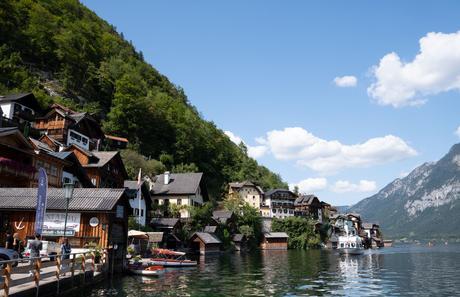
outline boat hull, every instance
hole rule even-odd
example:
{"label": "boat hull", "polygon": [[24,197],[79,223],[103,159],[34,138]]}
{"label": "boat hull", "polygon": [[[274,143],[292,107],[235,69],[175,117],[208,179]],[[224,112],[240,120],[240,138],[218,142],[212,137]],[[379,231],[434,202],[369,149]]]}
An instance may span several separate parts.
{"label": "boat hull", "polygon": [[164,273],[164,270],[143,270],[133,269],[129,269],[129,271],[133,274],[137,275],[150,276],[158,276]]}
{"label": "boat hull", "polygon": [[160,265],[166,267],[190,267],[198,265],[196,261],[185,260],[179,261],[181,260],[161,259],[151,259],[149,263],[153,265]]}
{"label": "boat hull", "polygon": [[359,255],[363,254],[364,250],[360,248],[342,248],[338,249],[340,254],[353,255]]}

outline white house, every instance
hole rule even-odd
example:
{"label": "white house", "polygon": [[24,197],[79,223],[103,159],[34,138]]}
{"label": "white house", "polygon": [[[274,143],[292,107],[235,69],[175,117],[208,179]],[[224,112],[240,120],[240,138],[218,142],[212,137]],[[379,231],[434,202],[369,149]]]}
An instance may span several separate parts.
{"label": "white house", "polygon": [[263,191],[260,187],[255,185],[249,181],[245,181],[243,182],[237,182],[229,183],[229,194],[238,194],[240,198],[253,207],[260,211],[260,207],[262,202],[263,196]]}
{"label": "white house", "polygon": [[35,97],[32,93],[21,93],[23,94],[1,95],[0,98],[0,108],[2,112],[2,117],[9,119],[18,123],[21,123],[25,121],[29,122],[33,122],[36,113],[40,108],[38,103]]}
{"label": "white house", "polygon": [[152,203],[148,187],[146,182],[141,181],[140,188],[140,195],[138,195],[138,188],[139,190],[138,182],[134,180],[132,181],[128,180],[124,182],[124,186],[127,194],[129,198],[129,202],[132,210],[131,215],[134,219],[135,218],[140,225],[145,226],[150,219],[150,212],[152,208],[151,203]]}
{"label": "white house", "polygon": [[289,190],[283,189],[274,189],[269,191],[264,194],[264,198],[261,206],[269,209],[268,216],[275,218],[283,218],[287,217],[294,216],[294,212],[295,208],[294,203],[297,197],[294,193]]}
{"label": "white house", "polygon": [[178,173],[176,174],[168,172],[157,176],[156,177],[150,191],[154,205],[163,205],[174,204],[180,206],[184,206],[180,211],[181,218],[187,218],[191,216],[186,206],[200,206],[203,204],[203,200],[207,197],[207,192],[202,179],[203,173]]}

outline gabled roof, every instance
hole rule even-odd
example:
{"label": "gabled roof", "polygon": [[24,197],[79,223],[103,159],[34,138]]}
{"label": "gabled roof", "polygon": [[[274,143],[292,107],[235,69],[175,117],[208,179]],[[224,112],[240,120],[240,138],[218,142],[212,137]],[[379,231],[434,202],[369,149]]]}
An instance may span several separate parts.
{"label": "gabled roof", "polygon": [[248,181],[245,181],[241,182],[233,182],[229,183],[229,186],[233,188],[240,188],[244,186],[255,186],[252,182]]}
{"label": "gabled roof", "polygon": [[204,232],[197,232],[193,234],[191,238],[193,239],[193,238],[197,237],[206,244],[219,244],[223,243],[213,234]]}
{"label": "gabled roof", "polygon": [[232,241],[235,242],[242,242],[245,237],[243,234],[234,234],[232,237]]}
{"label": "gabled roof", "polygon": [[[69,211],[111,211],[124,195],[124,189],[94,188],[75,188],[69,204]],[[0,188],[0,209],[34,210],[36,208],[37,198],[37,188]],[[63,188],[49,188],[47,194],[47,210],[65,210],[66,206],[66,201]]]}
{"label": "gabled roof", "polygon": [[151,221],[151,225],[155,226],[153,227],[157,227],[161,228],[162,227],[173,228],[178,224],[179,220],[178,218],[153,218]]}
{"label": "gabled roof", "polygon": [[96,157],[98,159],[97,162],[93,163],[88,163],[90,164],[83,165],[83,167],[102,167],[105,165],[119,153],[118,151],[93,151],[91,152],[90,152],[92,156]]}
{"label": "gabled roof", "polygon": [[17,127],[9,127],[1,128],[0,126],[0,137],[4,137],[8,136],[13,135],[17,138],[18,141],[24,145],[24,149],[16,147],[13,149],[16,149],[28,154],[33,154],[33,147],[29,142],[23,135]]}
{"label": "gabled roof", "polygon": [[204,231],[202,232],[211,233],[215,233],[217,229],[217,226],[205,226]]}
{"label": "gabled roof", "polygon": [[17,102],[34,110],[35,111],[40,111],[41,109],[33,93],[18,93],[16,94],[4,95],[0,95],[0,103],[15,102]]}
{"label": "gabled roof", "polygon": [[[138,181],[136,180],[125,180],[124,183],[124,187],[129,189],[132,190],[137,190],[138,188]],[[141,180],[140,186],[142,186],[143,185],[145,181],[143,180]]]}
{"label": "gabled roof", "polygon": [[287,189],[274,189],[267,191],[265,194],[266,197],[273,195],[275,193],[280,192],[284,192],[292,194],[294,196],[296,195],[291,191]]}
{"label": "gabled roof", "polygon": [[288,234],[284,232],[267,232],[262,235],[266,238],[289,238]]}
{"label": "gabled roof", "polygon": [[203,173],[179,173],[175,174],[170,174],[170,179],[169,184],[165,185],[164,182],[165,179],[163,174],[157,176],[154,184],[151,191],[152,195],[172,195],[177,194],[181,195],[192,194],[196,194],[197,190],[200,185]]}
{"label": "gabled roof", "polygon": [[301,196],[296,199],[294,204],[297,205],[311,205],[315,200],[316,199],[320,204],[319,198],[314,195],[304,195],[302,196]]}
{"label": "gabled roof", "polygon": [[32,144],[35,148],[36,149],[44,150],[48,152],[54,152],[47,144],[33,138],[29,137],[29,139]]}

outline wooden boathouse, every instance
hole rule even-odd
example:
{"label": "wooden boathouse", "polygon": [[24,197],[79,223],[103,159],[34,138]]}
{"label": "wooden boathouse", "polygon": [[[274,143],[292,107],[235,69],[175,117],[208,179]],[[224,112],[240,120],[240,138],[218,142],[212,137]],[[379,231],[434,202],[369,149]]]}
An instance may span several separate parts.
{"label": "wooden boathouse", "polygon": [[288,240],[289,236],[284,232],[265,232],[267,233],[263,233],[261,245],[261,249],[264,250],[287,250],[288,246]]}

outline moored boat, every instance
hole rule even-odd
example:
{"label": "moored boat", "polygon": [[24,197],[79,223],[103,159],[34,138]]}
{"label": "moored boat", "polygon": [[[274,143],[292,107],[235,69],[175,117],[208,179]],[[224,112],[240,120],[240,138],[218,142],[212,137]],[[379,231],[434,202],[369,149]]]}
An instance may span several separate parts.
{"label": "moored boat", "polygon": [[393,241],[391,240],[384,240],[383,243],[384,243],[384,247],[392,247],[393,243]]}
{"label": "moored boat", "polygon": [[153,265],[161,265],[167,267],[188,267],[197,265],[197,261],[189,260],[185,258],[185,253],[181,252],[173,251],[165,249],[153,249],[154,257],[150,259],[149,263]]}
{"label": "moored boat", "polygon": [[151,276],[157,276],[164,273],[164,268],[163,266],[155,265],[144,266],[140,265],[130,265],[129,264],[128,269],[131,273],[136,275]]}
{"label": "moored boat", "polygon": [[357,255],[363,254],[364,250],[364,248],[361,237],[359,237],[356,233],[355,229],[353,227],[349,228],[349,226],[345,224],[345,232],[344,236],[339,236],[338,241],[338,246],[337,248],[340,254]]}

